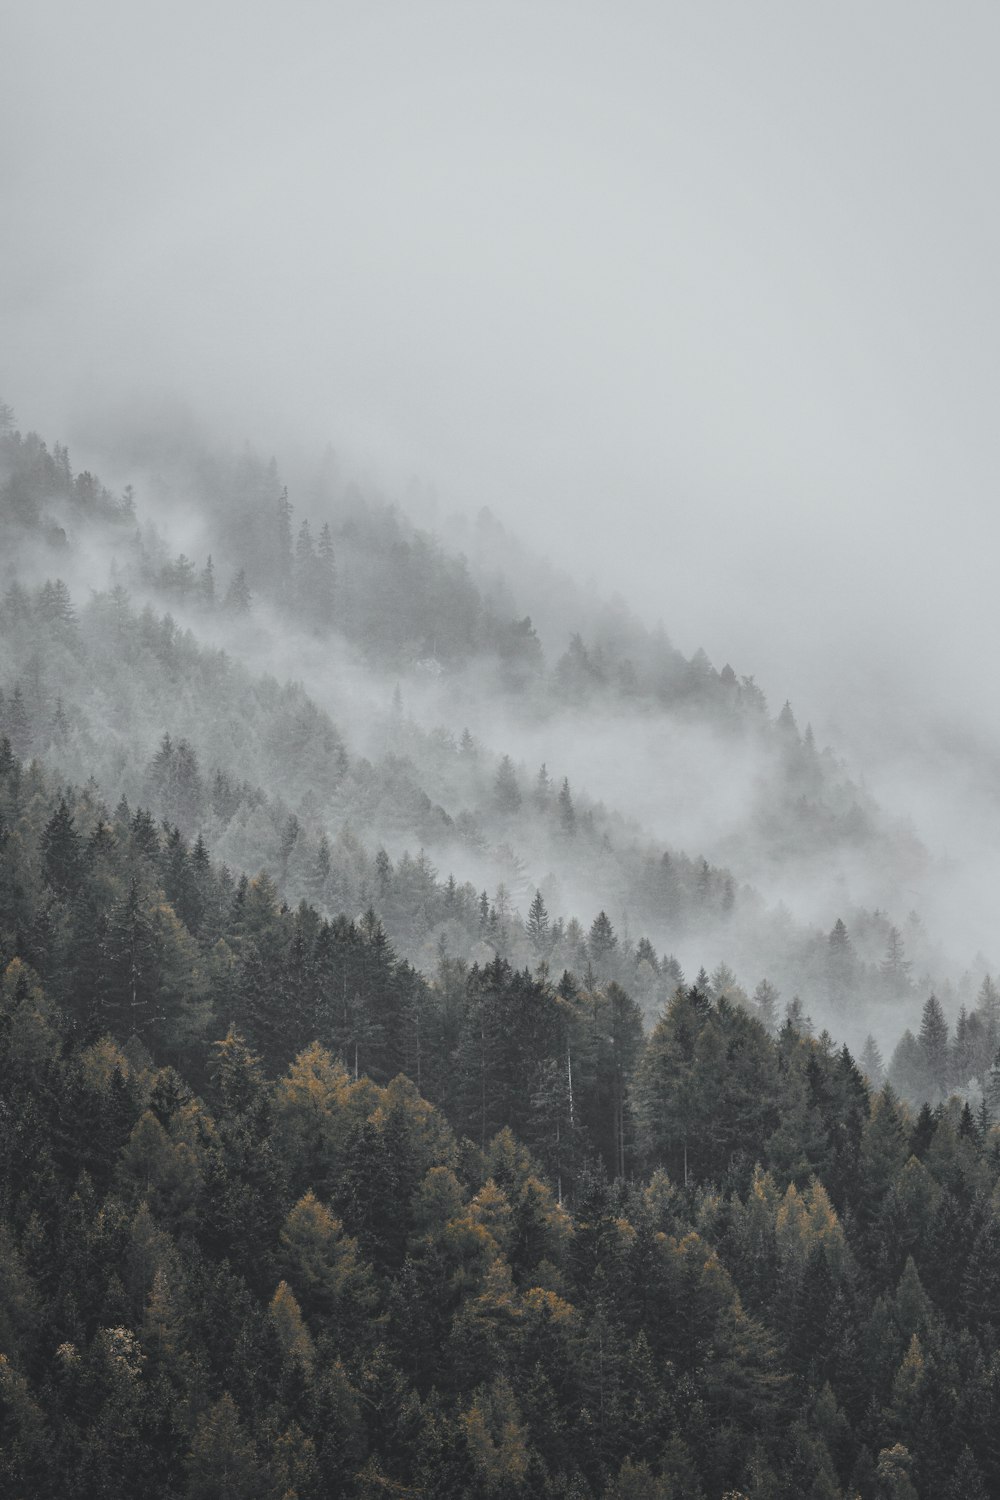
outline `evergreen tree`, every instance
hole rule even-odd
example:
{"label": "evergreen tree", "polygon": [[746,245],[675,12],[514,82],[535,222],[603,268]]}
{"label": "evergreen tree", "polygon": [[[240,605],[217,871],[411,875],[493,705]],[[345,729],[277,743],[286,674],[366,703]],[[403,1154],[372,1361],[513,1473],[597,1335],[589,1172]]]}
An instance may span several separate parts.
{"label": "evergreen tree", "polygon": [[158,947],[153,929],[141,898],[137,880],[132,878],[125,896],[114,908],[110,916],[106,941],[106,1010],[117,1035],[123,1038],[146,1035],[165,1019],[160,1010]]}
{"label": "evergreen tree", "polygon": [[894,997],[901,997],[909,992],[911,963],[905,958],[903,940],[898,928],[890,926],[885,956],[880,965],[880,972],[889,994]]}
{"label": "evergreen tree", "polygon": [[494,788],[495,801],[500,812],[506,815],[516,814],[520,809],[522,800],[517,778],[511,759],[508,755],[504,755],[501,760],[495,781]]}
{"label": "evergreen tree", "polygon": [[537,890],[529,911],[526,927],[527,936],[536,954],[543,954],[547,951],[549,938],[549,918],[540,890]]}
{"label": "evergreen tree", "polygon": [[66,897],[75,889],[81,873],[82,861],[81,841],[74,827],[74,819],[63,796],[54,814],[46,825],[42,840],[43,865],[46,881],[58,895]]}
{"label": "evergreen tree", "polygon": [[252,602],[252,596],[246,578],[245,570],[241,567],[234,576],[227,590],[224,601],[224,608],[228,613],[238,616],[244,615],[249,612]]}
{"label": "evergreen tree", "polygon": [[216,601],[215,579],[213,561],[210,553],[199,579],[198,590],[200,601],[206,609],[214,608]]}
{"label": "evergreen tree", "polygon": [[758,984],[754,992],[753,1000],[759,1020],[768,1034],[774,1036],[778,1027],[778,1014],[777,1003],[780,998],[780,993],[765,977]]}
{"label": "evergreen tree", "polygon": [[976,1014],[981,1019],[984,1035],[984,1044],[983,1049],[987,1067],[991,1063],[1000,1045],[1000,989],[988,973],[984,978],[977,997]]}
{"label": "evergreen tree", "polygon": [[872,1088],[877,1089],[881,1088],[885,1078],[885,1068],[881,1052],[874,1037],[869,1033],[866,1038],[860,1059],[860,1065]]}
{"label": "evergreen tree", "polygon": [[856,962],[853,947],[844,922],[839,917],[828,937],[827,956],[827,985],[831,1002],[836,1006],[842,1006],[848,1001],[856,980]]}
{"label": "evergreen tree", "polygon": [[942,1097],[947,1091],[949,1058],[948,1047],[948,1025],[937,999],[932,993],[925,1003],[922,1014],[919,1042],[923,1055],[926,1072],[930,1085]]}
{"label": "evergreen tree", "polygon": [[560,829],[565,836],[574,837],[576,830],[576,816],[568,780],[564,777],[558,797],[558,809]]}
{"label": "evergreen tree", "polygon": [[264,1492],[265,1474],[258,1460],[253,1441],[247,1434],[231,1396],[226,1393],[198,1418],[187,1463],[187,1494],[191,1500],[257,1500]]}
{"label": "evergreen tree", "polygon": [[20,760],[25,759],[30,752],[33,738],[32,726],[20,682],[16,682],[5,707],[5,718],[2,726],[4,735],[8,740],[15,756]]}
{"label": "evergreen tree", "polygon": [[589,932],[587,942],[588,955],[599,975],[606,976],[612,966],[618,945],[618,938],[612,925],[605,912],[601,911],[594,919]]}
{"label": "evergreen tree", "polygon": [[289,501],[287,487],[282,487],[277,504],[275,547],[272,564],[275,570],[275,586],[277,595],[280,601],[287,604],[291,599],[293,575],[292,517],[293,509]]}

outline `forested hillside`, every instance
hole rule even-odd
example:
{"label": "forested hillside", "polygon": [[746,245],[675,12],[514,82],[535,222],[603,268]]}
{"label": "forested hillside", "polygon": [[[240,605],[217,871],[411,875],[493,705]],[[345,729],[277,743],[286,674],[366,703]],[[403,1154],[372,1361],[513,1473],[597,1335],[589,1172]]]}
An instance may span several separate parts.
{"label": "forested hillside", "polygon": [[[929,855],[784,708],[774,719],[755,680],[676,653],[663,636],[567,585],[539,610],[484,560],[461,558],[326,467],[296,513],[273,464],[189,452],[119,496],[8,419],[0,453],[0,1153],[0,1475],[12,1496],[293,1497],[459,1496],[745,1500],[974,1500],[1000,1492],[1000,994],[981,956],[957,973],[918,915],[856,900],[795,915],[775,897],[824,860],[893,895]],[[608,724],[699,747],[719,798],[731,776],[750,799],[725,825],[705,816],[706,847],[685,847],[636,815],[645,790],[594,758],[597,792],[569,774],[574,739]],[[173,551],[171,526],[190,535],[177,487],[184,486],[204,556]]]}
{"label": "forested hillside", "polygon": [[[861,1045],[868,1026],[860,1012],[880,1007],[885,1043],[906,1019],[910,997],[891,952],[947,996],[951,971],[935,940],[904,902],[927,858],[910,829],[892,825],[836,758],[799,730],[788,704],[773,720],[754,678],[712,669],[701,652],[687,663],[661,635],[563,584],[564,641],[544,648],[511,585],[449,554],[387,505],[321,473],[311,494],[318,546],[305,517],[298,527],[275,465],[187,450],[146,481],[146,513],[130,490],[118,503],[89,475],[73,478],[64,448],[52,459],[38,438],[7,434],[3,518],[9,547],[0,720],[19,756],[44,755],[62,774],[95,779],[112,807],[122,794],[204,839],[213,855],[252,874],[264,865],[292,903],[304,896],[356,916],[373,901],[399,949],[423,969],[433,968],[442,940],[452,956],[482,960],[479,919],[484,889],[501,950],[517,964],[537,954],[519,938],[538,895],[553,923],[551,966],[581,967],[581,941],[598,911],[606,911],[627,953],[650,948],[692,970],[725,964],[750,991],[763,978]],[[164,542],[171,520],[189,535],[193,510],[206,551],[197,564]],[[666,996],[653,967],[626,977],[650,1016]],[[830,959],[829,941],[838,917],[851,931],[850,963]],[[79,500],[77,489],[105,495],[98,515]],[[444,900],[452,876],[461,898]]]}

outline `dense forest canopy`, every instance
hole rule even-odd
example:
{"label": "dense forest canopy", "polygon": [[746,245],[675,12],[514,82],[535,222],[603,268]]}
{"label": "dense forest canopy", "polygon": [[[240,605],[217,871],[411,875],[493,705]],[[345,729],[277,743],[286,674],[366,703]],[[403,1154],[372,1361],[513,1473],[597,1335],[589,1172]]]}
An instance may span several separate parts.
{"label": "dense forest canopy", "polygon": [[[460,555],[324,463],[306,494],[290,496],[274,463],[195,446],[117,494],[3,413],[0,446],[0,1472],[11,1495],[198,1497],[471,1496],[678,1500],[988,1496],[1000,1490],[1000,992],[981,954],[960,968],[918,912],[894,904],[932,856],[785,707],[774,715],[752,675],[721,669],[562,580],[554,602],[529,597],[543,569],[502,577],[487,516],[484,555]],[[686,822],[683,842],[639,814],[714,799],[732,811]],[[636,787],[631,772],[663,752],[661,770]],[[665,799],[659,782],[685,771],[692,778]]]}

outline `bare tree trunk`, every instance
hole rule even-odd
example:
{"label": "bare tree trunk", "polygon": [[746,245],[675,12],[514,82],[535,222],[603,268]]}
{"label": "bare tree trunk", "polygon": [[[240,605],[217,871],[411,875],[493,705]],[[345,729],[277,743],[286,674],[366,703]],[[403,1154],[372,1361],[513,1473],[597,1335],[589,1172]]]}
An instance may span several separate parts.
{"label": "bare tree trunk", "polygon": [[485,1152],[486,1114],[486,1064],[485,1025],[481,1006],[481,1149]]}
{"label": "bare tree trunk", "polygon": [[567,1068],[569,1112],[570,1125],[571,1129],[575,1128],[574,1107],[573,1085],[571,1053],[568,1041],[567,1042]]}
{"label": "bare tree trunk", "polygon": [[561,1134],[560,1121],[557,1113],[556,1124],[557,1190],[557,1201],[561,1207],[563,1201],[561,1171]]}

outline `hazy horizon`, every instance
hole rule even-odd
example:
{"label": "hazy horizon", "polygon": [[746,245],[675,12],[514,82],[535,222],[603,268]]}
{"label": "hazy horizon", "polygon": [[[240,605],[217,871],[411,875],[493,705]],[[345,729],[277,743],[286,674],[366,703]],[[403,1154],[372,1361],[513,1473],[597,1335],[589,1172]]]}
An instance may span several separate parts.
{"label": "hazy horizon", "polygon": [[991,84],[1000,20],[991,8],[848,4],[825,16],[784,2],[747,11],[733,5],[485,7],[184,5],[156,15],[111,2],[73,11],[45,2],[10,16],[1,70],[4,118],[0,389],[24,426],[69,443],[77,460],[106,459],[132,428],[188,407],[226,442],[251,441],[291,470],[332,441],[348,470],[370,474],[402,500],[411,474],[437,494],[437,521],[486,506],[524,543],[666,629],[678,647],[755,674],[776,713],[784,698],[965,872],[964,884],[987,908],[1000,820],[994,760],[1000,721],[989,656],[993,620],[999,300],[993,263],[1000,222],[990,194],[1000,118]]}

